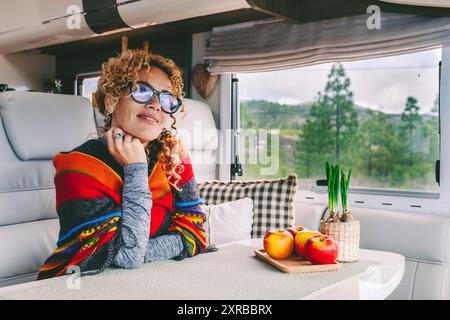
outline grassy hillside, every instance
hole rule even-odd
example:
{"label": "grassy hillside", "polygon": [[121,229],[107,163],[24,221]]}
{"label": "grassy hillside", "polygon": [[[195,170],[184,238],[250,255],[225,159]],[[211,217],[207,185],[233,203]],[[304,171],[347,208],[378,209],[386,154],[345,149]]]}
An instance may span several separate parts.
{"label": "grassy hillside", "polygon": [[[262,100],[241,100],[240,104],[241,112],[241,128],[255,128],[278,129],[287,130],[286,133],[292,130],[300,130],[308,117],[313,102],[308,102],[300,104],[294,105],[279,104],[279,103]],[[358,114],[358,120],[366,120],[369,109],[363,107],[355,106]],[[400,119],[400,115],[392,115],[392,118]]]}

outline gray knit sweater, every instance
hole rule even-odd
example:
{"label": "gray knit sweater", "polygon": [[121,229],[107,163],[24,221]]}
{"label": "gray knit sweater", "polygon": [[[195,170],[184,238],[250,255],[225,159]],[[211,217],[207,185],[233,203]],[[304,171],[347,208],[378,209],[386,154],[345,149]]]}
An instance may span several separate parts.
{"label": "gray knit sweater", "polygon": [[[151,193],[148,186],[148,172],[149,168],[147,163],[132,163],[124,166],[124,185],[122,195],[122,222],[121,233],[123,241],[114,259],[114,264],[119,267],[126,268],[139,268],[143,263],[153,261],[166,260],[179,257],[183,250],[183,246],[181,235],[177,234],[173,234],[161,235],[153,238],[149,238],[149,230],[151,222],[150,212],[152,206]],[[107,141],[103,136],[98,139],[107,147]]]}

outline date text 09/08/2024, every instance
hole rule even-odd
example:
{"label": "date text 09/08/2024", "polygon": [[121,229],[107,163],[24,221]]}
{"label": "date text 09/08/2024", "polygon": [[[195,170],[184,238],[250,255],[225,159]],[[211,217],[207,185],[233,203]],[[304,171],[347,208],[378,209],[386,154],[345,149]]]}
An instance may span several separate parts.
{"label": "date text 09/08/2024", "polygon": [[272,305],[221,305],[221,308],[216,308],[204,306],[189,306],[186,304],[183,306],[179,306],[177,312],[178,315],[203,315],[206,319],[212,312],[217,314],[219,313],[223,315],[263,315],[272,314],[271,309]]}

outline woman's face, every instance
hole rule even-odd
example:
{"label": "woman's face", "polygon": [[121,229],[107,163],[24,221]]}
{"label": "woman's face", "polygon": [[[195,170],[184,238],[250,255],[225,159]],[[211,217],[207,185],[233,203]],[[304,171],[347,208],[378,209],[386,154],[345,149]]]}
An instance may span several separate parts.
{"label": "woman's face", "polygon": [[[114,127],[120,127],[124,132],[140,139],[145,145],[150,141],[155,140],[160,134],[165,126],[166,122],[171,119],[170,115],[162,111],[160,105],[159,98],[155,97],[152,101],[146,104],[141,104],[136,102],[131,98],[129,89],[127,89],[119,100],[113,112],[111,126]],[[138,72],[138,80],[145,81],[159,91],[167,90],[172,93],[172,84],[167,74],[159,68],[155,66],[150,66],[149,72],[145,69]]]}

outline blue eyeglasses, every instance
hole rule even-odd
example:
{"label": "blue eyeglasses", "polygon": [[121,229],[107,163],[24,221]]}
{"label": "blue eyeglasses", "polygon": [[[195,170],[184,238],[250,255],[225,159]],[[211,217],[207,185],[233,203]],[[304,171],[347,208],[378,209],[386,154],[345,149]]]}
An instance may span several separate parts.
{"label": "blue eyeglasses", "polygon": [[161,108],[163,112],[170,114],[177,112],[180,107],[181,107],[182,103],[181,99],[169,92],[164,90],[160,91],[157,90],[147,82],[138,80],[135,85],[129,84],[130,89],[131,97],[134,101],[141,104],[145,104],[149,103],[157,96],[158,96]]}

